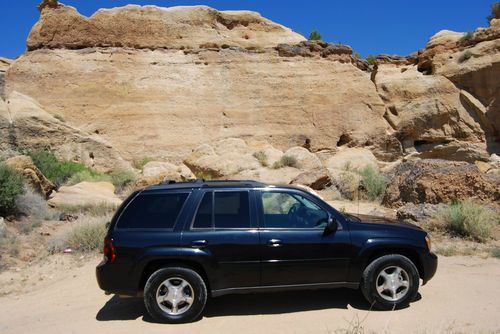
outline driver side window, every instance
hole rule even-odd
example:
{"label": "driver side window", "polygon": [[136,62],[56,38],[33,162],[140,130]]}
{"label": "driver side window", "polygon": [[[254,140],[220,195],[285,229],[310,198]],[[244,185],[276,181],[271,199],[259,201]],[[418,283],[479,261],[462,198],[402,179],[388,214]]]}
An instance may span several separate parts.
{"label": "driver side window", "polygon": [[328,221],[328,213],[306,198],[297,194],[282,192],[264,192],[261,193],[264,224],[265,228],[324,228]]}

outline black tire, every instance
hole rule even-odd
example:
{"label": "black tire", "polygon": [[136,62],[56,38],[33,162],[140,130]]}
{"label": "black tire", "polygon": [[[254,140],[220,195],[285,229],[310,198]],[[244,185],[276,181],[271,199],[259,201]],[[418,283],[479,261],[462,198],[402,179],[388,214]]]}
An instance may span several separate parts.
{"label": "black tire", "polygon": [[[195,271],[191,269],[183,267],[168,267],[157,270],[150,276],[145,285],[144,292],[144,301],[146,309],[153,319],[159,322],[168,323],[181,323],[194,321],[198,318],[204,309],[207,298],[207,291],[205,283],[201,276]],[[180,278],[188,282],[194,293],[194,297],[190,307],[184,313],[175,315],[165,312],[157,302],[156,294],[161,285],[170,278]]]}
{"label": "black tire", "polygon": [[[397,254],[392,254],[379,257],[370,263],[365,269],[363,273],[360,288],[364,296],[373,307],[383,310],[388,310],[400,308],[406,306],[416,298],[419,286],[419,274],[417,269],[413,262],[405,256]],[[384,298],[377,290],[377,279],[384,281],[384,279],[378,276],[385,270],[391,271],[393,267],[398,267],[404,270],[406,274],[404,278],[409,284],[405,294],[395,301],[386,300],[392,296],[387,296]],[[400,288],[404,290],[404,286]]]}

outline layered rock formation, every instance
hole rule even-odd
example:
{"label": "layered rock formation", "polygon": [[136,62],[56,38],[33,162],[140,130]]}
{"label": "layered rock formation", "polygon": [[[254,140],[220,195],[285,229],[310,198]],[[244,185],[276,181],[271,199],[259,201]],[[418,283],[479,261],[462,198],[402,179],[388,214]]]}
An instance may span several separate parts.
{"label": "layered rock formation", "polygon": [[[103,152],[89,163],[106,167],[122,156],[128,161],[149,156],[161,161],[195,163],[201,174],[209,164],[213,175],[252,177],[277,178],[272,169],[261,170],[256,159],[245,159],[252,167],[217,163],[221,156],[238,155],[237,151],[211,154],[194,159],[191,152],[202,144],[214,144],[223,138],[243,138],[250,147],[267,142],[277,156],[295,146],[314,152],[325,161],[338,151],[354,147],[370,150],[378,160],[394,161],[406,156],[470,161],[487,160],[492,153],[498,152],[498,88],[499,20],[492,20],[491,27],[477,30],[465,44],[461,33],[442,32],[433,37],[425,49],[410,57],[380,56],[373,72],[368,64],[355,58],[350,47],[320,42],[308,42],[300,35],[253,12],[221,12],[204,6],[167,8],[131,6],[99,11],[87,19],[73,8],[60,5],[43,9],[40,20],[33,28],[28,39],[28,52],[10,65],[5,77],[5,96],[15,100],[18,93],[29,96],[46,112],[45,119],[54,138],[69,137],[66,141],[42,136],[45,146],[56,150],[63,146],[77,158],[87,162],[90,153]],[[40,123],[18,121],[16,143],[1,141],[4,147],[37,145]],[[0,123],[5,138],[11,138],[12,126],[5,116]],[[287,166],[291,178],[298,176],[302,171]],[[469,50],[472,56],[464,60],[460,55]],[[52,115],[64,119],[65,123],[47,118]],[[73,154],[83,146],[84,154]],[[321,163],[310,168],[322,168]]]}

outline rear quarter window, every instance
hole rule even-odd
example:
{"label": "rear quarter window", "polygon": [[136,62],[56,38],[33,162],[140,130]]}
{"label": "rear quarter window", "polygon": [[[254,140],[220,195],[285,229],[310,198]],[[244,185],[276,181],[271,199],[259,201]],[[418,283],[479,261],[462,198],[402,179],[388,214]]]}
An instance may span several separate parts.
{"label": "rear quarter window", "polygon": [[164,228],[169,229],[173,228],[184,204],[189,194],[187,193],[173,193],[169,194],[140,194],[125,208],[118,221],[117,228]]}

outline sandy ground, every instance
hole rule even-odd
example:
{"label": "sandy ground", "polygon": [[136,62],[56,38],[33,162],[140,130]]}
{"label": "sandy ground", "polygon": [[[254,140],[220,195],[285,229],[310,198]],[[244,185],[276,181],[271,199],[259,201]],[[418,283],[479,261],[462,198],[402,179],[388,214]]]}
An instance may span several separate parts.
{"label": "sandy ground", "polygon": [[97,286],[93,269],[100,259],[96,256],[58,255],[21,271],[8,271],[0,274],[0,282],[4,293],[9,293],[0,298],[0,333],[164,333],[253,333],[260,331],[267,333],[344,333],[351,327],[361,325],[365,333],[454,333],[487,332],[500,333],[500,260],[492,258],[486,259],[471,257],[441,257],[438,272],[434,279],[420,289],[421,297],[405,309],[389,312],[371,311],[359,292],[345,289],[283,293],[227,296],[209,300],[204,317],[195,323],[178,325],[155,324],[146,314],[141,299],[121,299],[117,297],[104,295]]}

